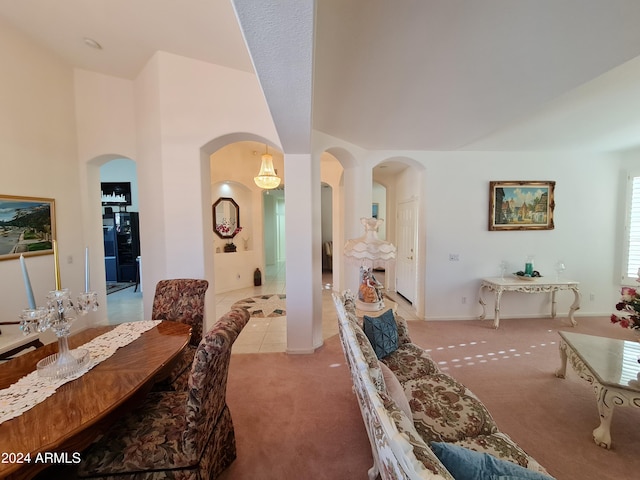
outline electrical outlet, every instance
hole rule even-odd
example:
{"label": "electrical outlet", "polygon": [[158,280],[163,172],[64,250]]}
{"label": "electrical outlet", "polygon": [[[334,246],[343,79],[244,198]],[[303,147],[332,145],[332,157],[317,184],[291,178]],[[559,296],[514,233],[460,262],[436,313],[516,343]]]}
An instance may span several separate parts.
{"label": "electrical outlet", "polygon": [[595,301],[595,295],[594,293],[590,293],[589,299],[591,300],[589,301]]}
{"label": "electrical outlet", "polygon": [[459,261],[460,257],[459,254],[455,253],[450,253],[449,256],[449,260],[452,261]]}
{"label": "electrical outlet", "polygon": [[67,264],[72,264],[73,262],[73,257],[74,256],[70,255],[68,256],[67,257]]}
{"label": "electrical outlet", "polygon": [[467,299],[468,298],[463,296],[461,299],[461,303],[464,304],[466,304]]}

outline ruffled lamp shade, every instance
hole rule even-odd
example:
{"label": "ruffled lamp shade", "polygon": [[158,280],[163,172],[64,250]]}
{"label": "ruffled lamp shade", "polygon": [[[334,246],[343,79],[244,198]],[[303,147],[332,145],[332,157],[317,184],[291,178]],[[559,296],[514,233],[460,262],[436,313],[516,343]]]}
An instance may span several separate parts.
{"label": "ruffled lamp shade", "polygon": [[[396,253],[396,247],[391,243],[378,238],[378,229],[384,220],[373,218],[361,218],[361,222],[365,228],[365,234],[361,237],[347,241],[344,248],[344,255],[349,264],[360,266],[360,280],[361,284],[359,290],[360,294],[364,283],[371,285],[378,285],[373,288],[381,289],[381,287],[373,277],[372,270],[376,268],[387,268],[391,263],[395,263]],[[360,310],[374,311],[381,310],[384,306],[384,302],[380,295],[377,297],[364,297],[359,294],[356,301],[356,305]]]}
{"label": "ruffled lamp shade", "polygon": [[361,222],[365,228],[365,234],[361,237],[347,241],[344,248],[344,255],[351,264],[368,266],[372,268],[385,268],[390,261],[395,261],[396,255],[396,247],[391,243],[378,238],[378,229],[384,220],[373,218],[361,218]]}

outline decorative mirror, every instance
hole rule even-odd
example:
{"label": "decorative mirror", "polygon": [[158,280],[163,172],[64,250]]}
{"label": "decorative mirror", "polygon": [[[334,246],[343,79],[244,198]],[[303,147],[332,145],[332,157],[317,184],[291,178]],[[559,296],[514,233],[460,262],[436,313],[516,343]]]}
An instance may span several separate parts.
{"label": "decorative mirror", "polygon": [[212,205],[213,215],[213,225],[214,231],[221,239],[231,239],[241,230],[239,214],[239,206],[231,197],[221,197]]}

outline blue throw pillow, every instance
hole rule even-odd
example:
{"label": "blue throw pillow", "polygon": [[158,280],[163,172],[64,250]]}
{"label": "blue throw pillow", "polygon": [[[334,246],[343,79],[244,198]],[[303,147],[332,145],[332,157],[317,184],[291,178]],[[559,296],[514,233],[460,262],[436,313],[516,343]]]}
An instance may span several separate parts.
{"label": "blue throw pillow", "polygon": [[487,453],[477,452],[460,446],[442,442],[432,442],[431,446],[434,453],[456,480],[476,480],[481,479],[494,480],[554,480],[550,476],[527,469],[512,462],[499,459]]}
{"label": "blue throw pillow", "polygon": [[396,321],[392,310],[390,309],[377,317],[371,317],[364,314],[363,330],[374,350],[378,359],[382,358],[397,350],[398,346],[398,334]]}

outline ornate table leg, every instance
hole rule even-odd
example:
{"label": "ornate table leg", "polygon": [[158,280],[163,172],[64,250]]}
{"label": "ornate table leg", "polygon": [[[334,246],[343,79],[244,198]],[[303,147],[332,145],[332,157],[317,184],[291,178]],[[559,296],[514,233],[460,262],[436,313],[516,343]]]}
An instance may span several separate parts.
{"label": "ornate table leg", "polygon": [[500,287],[496,290],[495,299],[495,306],[494,327],[496,329],[498,329],[499,325],[500,317],[500,306],[501,296],[503,291]]}
{"label": "ornate table leg", "polygon": [[480,285],[478,297],[479,295],[479,302],[482,308],[482,312],[480,316],[479,315],[479,319],[484,320],[486,316],[486,308],[485,310],[486,303],[482,295],[483,288],[487,287],[484,283]]}
{"label": "ornate table leg", "polygon": [[600,426],[593,430],[594,441],[599,446],[608,449],[611,447],[611,440],[610,427],[613,414],[615,395],[609,395],[609,390],[601,385],[596,383],[593,388],[596,390],[598,410],[600,415]]}
{"label": "ornate table leg", "polygon": [[577,311],[580,307],[581,296],[579,290],[577,286],[571,286],[570,288],[574,294],[574,301],[570,308],[569,314],[569,318],[571,322],[572,326],[576,326],[577,322],[574,317],[575,311]]}
{"label": "ornate table leg", "polygon": [[555,289],[551,291],[551,318],[555,318],[556,316],[556,291]]}
{"label": "ornate table leg", "polygon": [[559,350],[561,362],[561,366],[556,370],[555,375],[556,377],[564,379],[566,377],[567,357],[567,351],[566,353],[567,346],[565,342],[561,338],[559,345]]}
{"label": "ornate table leg", "polygon": [[482,321],[486,316],[486,303],[483,297],[483,289],[485,288],[489,290],[495,290],[495,307],[494,328],[498,328],[499,324],[500,302],[501,296],[503,291],[502,287],[496,286],[493,284],[483,282],[480,287],[478,297],[479,295],[479,302],[482,307],[482,313],[479,317]]}

